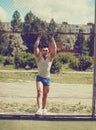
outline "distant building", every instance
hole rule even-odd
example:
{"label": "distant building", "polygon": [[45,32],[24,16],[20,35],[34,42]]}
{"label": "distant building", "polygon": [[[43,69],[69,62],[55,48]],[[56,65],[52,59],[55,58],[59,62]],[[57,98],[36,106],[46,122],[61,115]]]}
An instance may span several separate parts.
{"label": "distant building", "polygon": [[80,29],[82,29],[84,33],[90,33],[91,28],[92,30],[93,24],[91,23],[86,24],[88,25],[84,24],[69,24],[65,22],[62,23],[62,24],[65,28],[67,31],[67,32],[71,32],[78,33]]}

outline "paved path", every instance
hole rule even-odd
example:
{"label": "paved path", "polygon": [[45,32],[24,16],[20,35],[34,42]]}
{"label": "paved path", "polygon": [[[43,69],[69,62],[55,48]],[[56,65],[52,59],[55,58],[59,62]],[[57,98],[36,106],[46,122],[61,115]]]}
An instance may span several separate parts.
{"label": "paved path", "polygon": [[[52,82],[51,87],[49,94],[49,99],[48,97],[49,102],[60,102],[62,103],[73,104],[71,103],[75,104],[79,102],[87,105],[91,105],[92,101],[92,85],[75,84],[63,84],[57,83],[53,83]],[[27,82],[12,82],[8,83],[4,82],[0,82],[0,101],[12,103],[12,102],[27,103],[32,103],[32,100],[36,100],[36,91],[35,82],[31,81]]]}

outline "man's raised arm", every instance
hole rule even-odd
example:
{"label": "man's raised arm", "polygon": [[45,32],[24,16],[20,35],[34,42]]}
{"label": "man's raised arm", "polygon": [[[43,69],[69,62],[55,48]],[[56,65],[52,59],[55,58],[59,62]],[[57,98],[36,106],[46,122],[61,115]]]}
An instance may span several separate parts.
{"label": "man's raised arm", "polygon": [[54,57],[57,51],[57,47],[56,44],[53,33],[50,33],[50,37],[51,43],[49,45],[49,49],[52,59]]}
{"label": "man's raised arm", "polygon": [[38,48],[40,42],[41,36],[42,38],[42,34],[41,31],[38,35],[38,36],[34,45],[34,53],[36,57],[38,57],[40,52],[39,50],[39,46]]}

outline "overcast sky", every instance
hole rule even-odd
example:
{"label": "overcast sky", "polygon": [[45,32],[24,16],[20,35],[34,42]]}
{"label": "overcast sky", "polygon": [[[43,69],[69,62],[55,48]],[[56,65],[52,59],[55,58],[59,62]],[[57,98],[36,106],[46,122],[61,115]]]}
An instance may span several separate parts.
{"label": "overcast sky", "polygon": [[12,16],[15,10],[18,10],[21,15],[23,21],[24,16],[30,11],[37,16],[43,20],[47,20],[45,21],[50,22],[51,18],[52,18],[58,23],[62,23],[64,21],[69,23],[70,24],[87,24],[89,22],[94,22],[94,12],[95,0],[0,0],[0,20],[2,20],[4,22],[10,22],[12,18]]}

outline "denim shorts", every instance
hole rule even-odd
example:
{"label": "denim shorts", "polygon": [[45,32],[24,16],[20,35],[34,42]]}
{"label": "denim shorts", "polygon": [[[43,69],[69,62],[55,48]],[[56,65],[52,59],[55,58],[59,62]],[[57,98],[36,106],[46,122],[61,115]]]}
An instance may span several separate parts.
{"label": "denim shorts", "polygon": [[43,82],[41,83],[45,86],[50,86],[50,81],[51,83],[50,78],[51,77],[47,77],[45,78],[38,75],[37,75],[36,79],[37,83],[38,81]]}

